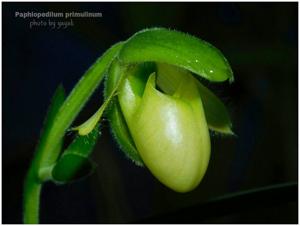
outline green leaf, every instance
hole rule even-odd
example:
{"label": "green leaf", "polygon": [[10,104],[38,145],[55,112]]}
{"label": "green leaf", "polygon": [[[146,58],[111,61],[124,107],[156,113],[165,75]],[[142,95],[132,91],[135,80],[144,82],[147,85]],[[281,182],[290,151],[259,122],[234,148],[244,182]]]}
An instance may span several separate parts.
{"label": "green leaf", "polygon": [[[40,174],[40,170],[38,166],[38,162],[40,161],[41,151],[42,150],[43,150],[50,133],[52,127],[56,116],[65,99],[65,92],[63,86],[60,84],[55,91],[51,100],[51,104],[49,106],[46,117],[45,118],[43,129],[41,133],[41,137],[39,143],[37,147],[37,154],[35,159],[34,160],[34,165],[38,178],[43,180],[43,176],[41,175]],[[55,148],[55,152],[60,152],[62,148],[63,143],[63,139],[60,139],[57,143]]]}
{"label": "green leaf", "polygon": [[51,103],[48,110],[45,120],[44,125],[43,132],[41,137],[45,136],[49,131],[54,121],[59,109],[63,103],[66,97],[64,88],[63,88],[62,84],[60,84],[55,91],[52,98]]}
{"label": "green leaf", "polygon": [[221,82],[226,80],[233,81],[234,79],[231,68],[226,59],[220,51],[209,43],[190,35],[180,32],[163,28],[152,28],[143,30],[137,33],[127,40],[119,54],[119,58],[123,63],[128,64],[153,61],[152,62],[166,63],[178,66],[186,69],[213,82]]}
{"label": "green leaf", "polygon": [[[46,117],[45,117],[43,129],[41,133],[40,140],[36,148],[35,156],[29,169],[27,173],[24,185],[23,201],[24,211],[23,219],[25,224],[38,224],[39,207],[39,203],[41,187],[42,187],[40,183],[44,181],[40,174],[39,164],[41,155],[41,151],[43,150],[45,143],[49,135],[49,131],[50,131],[56,116],[61,106],[65,99],[65,93],[62,85],[59,85],[54,94],[52,98],[51,103],[48,109]],[[60,152],[62,146],[63,140],[61,139],[57,144],[54,151]]]}
{"label": "green leaf", "polygon": [[[219,98],[215,95],[199,81],[197,80],[198,91],[199,91],[203,105],[207,122],[209,129],[220,133],[232,135],[233,133],[231,129],[232,126],[229,114],[226,107]],[[161,64],[157,64],[157,75],[158,73],[157,81],[157,85],[165,92],[169,94],[173,94],[173,93],[177,88],[180,83],[180,78],[181,80],[183,73],[186,76],[191,73],[186,70],[171,65],[165,64]]]}
{"label": "green leaf", "polygon": [[64,183],[76,180],[81,178],[90,174],[94,168],[94,164],[89,160],[89,156],[91,153],[99,137],[99,130],[97,125],[92,132],[85,136],[76,135],[76,137],[59,159],[55,165],[52,170],[52,180],[59,183]]}

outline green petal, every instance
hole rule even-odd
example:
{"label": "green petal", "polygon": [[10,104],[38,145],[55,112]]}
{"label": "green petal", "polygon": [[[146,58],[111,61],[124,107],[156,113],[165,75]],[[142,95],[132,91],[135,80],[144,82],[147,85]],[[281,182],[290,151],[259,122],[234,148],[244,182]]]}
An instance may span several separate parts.
{"label": "green petal", "polygon": [[[194,81],[197,83],[199,93],[200,93],[207,122],[209,128],[213,131],[225,134],[232,135],[233,133],[231,129],[232,125],[229,114],[225,106],[219,98],[197,80]],[[157,80],[157,85],[165,92],[170,94],[174,92],[183,76],[189,76],[190,73],[186,70],[171,65],[165,64],[157,64],[157,71],[158,75]]]}
{"label": "green petal", "polygon": [[149,78],[142,98],[134,110],[127,110],[128,97],[123,96],[120,90],[119,101],[123,112],[127,112],[124,115],[137,148],[145,164],[153,174],[159,180],[164,184],[174,190],[180,192],[186,192],[191,190],[199,184],[203,177],[209,161],[210,151],[210,139],[205,117],[198,91],[193,76],[184,76],[184,79],[172,96],[162,93],[155,88],[155,77],[153,73]]}
{"label": "green petal", "polygon": [[139,32],[132,36],[124,45],[119,54],[119,59],[124,63],[128,64],[153,61],[152,62],[166,63],[178,66],[186,69],[209,80],[210,81],[219,82],[227,80],[233,81],[234,79],[232,71],[226,59],[220,51],[209,43],[190,35],[180,32],[163,28],[153,28],[151,29],[146,29]]}
{"label": "green petal", "polygon": [[121,151],[131,160],[138,166],[144,166],[144,164],[135,146],[134,142],[128,129],[127,124],[122,113],[118,102],[116,98],[112,104],[110,109],[107,115],[109,120],[112,134],[119,146]]}
{"label": "green petal", "polygon": [[225,106],[219,98],[215,95],[207,88],[198,81],[197,80],[197,84],[199,92],[201,96],[206,117],[209,128],[213,131],[224,134],[230,135],[234,135],[233,131],[232,130],[232,125],[230,117],[226,107]]}

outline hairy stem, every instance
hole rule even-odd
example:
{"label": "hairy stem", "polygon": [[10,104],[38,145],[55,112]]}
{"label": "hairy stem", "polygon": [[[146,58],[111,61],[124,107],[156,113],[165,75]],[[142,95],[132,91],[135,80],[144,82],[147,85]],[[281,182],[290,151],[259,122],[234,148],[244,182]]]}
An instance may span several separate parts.
{"label": "hairy stem", "polygon": [[95,90],[98,86],[103,78],[105,74],[106,69],[121,47],[123,43],[118,43],[112,47],[98,59],[94,65],[90,68],[76,85],[66,100],[61,107],[58,113],[57,112],[56,120],[54,121],[50,130],[48,138],[44,145],[39,161],[39,167],[48,167],[52,165],[56,160],[60,152],[55,151],[57,146],[63,137],[66,131],[74,120],[84,105]]}

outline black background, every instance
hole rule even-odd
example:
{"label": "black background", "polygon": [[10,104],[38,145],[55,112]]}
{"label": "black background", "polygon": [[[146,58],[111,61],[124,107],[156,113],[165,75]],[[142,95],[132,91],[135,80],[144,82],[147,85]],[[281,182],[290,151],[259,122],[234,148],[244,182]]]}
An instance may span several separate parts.
{"label": "black background", "polygon": [[[78,182],[62,186],[46,183],[42,194],[41,213],[41,223],[133,223],[173,211],[180,211],[185,207],[191,207],[206,202],[211,199],[230,193],[283,183],[298,182],[298,150],[297,146],[298,104],[297,94],[298,84],[297,58],[298,48],[298,3],[123,3],[56,3],[2,3],[2,105],[3,109],[2,122],[2,223],[22,223],[22,189],[24,177],[34,150],[50,99],[56,87],[62,82],[68,93],[89,66],[107,49],[114,43],[126,39],[140,29],[158,26],[172,28],[192,34],[209,42],[221,50],[230,62],[235,75],[235,81],[232,85],[206,83],[223,100],[230,110],[236,138],[223,137],[212,135],[212,156],[206,176],[197,189],[189,193],[183,194],[176,193],[163,186],[145,169],[137,167],[125,158],[111,137],[107,121],[103,121],[103,134],[93,154],[93,158],[99,166],[92,176]],[[258,206],[245,210],[246,202],[238,203],[234,212],[225,213],[221,211],[231,207],[225,205],[206,218],[196,218],[201,212],[194,214],[190,222],[199,223],[297,223],[297,195],[280,203],[273,202],[268,207]],[[23,12],[30,11],[42,12],[49,11],[61,12],[77,11],[102,12],[103,18],[89,18],[73,19],[74,26],[63,30],[52,30],[48,27],[29,28],[30,19],[15,18],[15,11]],[[87,118],[100,106],[102,99],[102,85],[76,120],[77,124]],[[277,198],[284,199],[292,194],[279,193]],[[254,197],[255,202],[260,203],[262,197]]]}

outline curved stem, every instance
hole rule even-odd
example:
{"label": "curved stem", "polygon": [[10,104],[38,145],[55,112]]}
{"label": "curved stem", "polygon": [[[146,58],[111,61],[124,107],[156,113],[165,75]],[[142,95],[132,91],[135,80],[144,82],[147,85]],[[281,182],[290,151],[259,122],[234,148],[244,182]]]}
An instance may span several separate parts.
{"label": "curved stem", "polygon": [[57,148],[63,137],[65,133],[72,123],[87,101],[92,94],[99,85],[104,76],[108,66],[114,58],[122,46],[122,41],[113,46],[108,50],[93,64],[76,85],[71,92],[60,108],[49,130],[49,134],[43,145],[38,161],[38,167],[41,168],[46,167],[50,167],[57,159],[60,153]]}
{"label": "curved stem", "polygon": [[44,170],[52,166],[56,162],[61,150],[64,135],[67,130],[84,105],[95,90],[99,85],[104,76],[108,66],[122,46],[122,42],[121,42],[114,45],[101,56],[90,68],[76,85],[66,100],[64,102],[64,95],[62,92],[58,92],[58,99],[55,103],[53,109],[50,108],[50,112],[45,124],[45,129],[42,135],[25,181],[24,188],[24,197],[23,201],[24,215],[24,223],[29,223],[33,224],[39,222],[39,207],[40,193],[43,181],[48,179],[48,177],[44,175]]}

